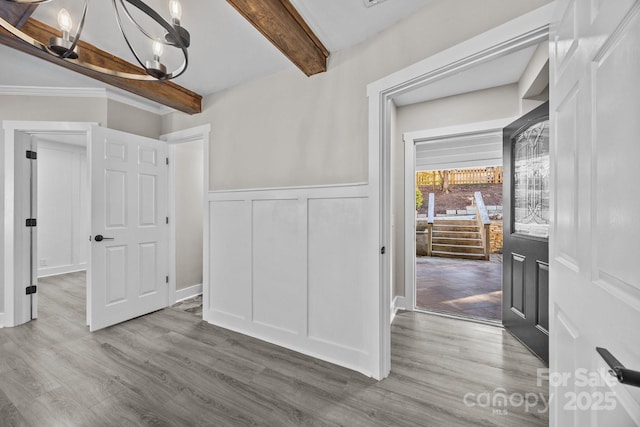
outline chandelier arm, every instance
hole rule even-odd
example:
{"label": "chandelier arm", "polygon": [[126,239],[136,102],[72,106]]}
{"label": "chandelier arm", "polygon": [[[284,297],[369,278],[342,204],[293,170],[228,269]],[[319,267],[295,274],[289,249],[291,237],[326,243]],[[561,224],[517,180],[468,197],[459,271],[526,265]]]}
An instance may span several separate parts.
{"label": "chandelier arm", "polygon": [[84,0],[84,5],[81,19],[79,23],[78,28],[74,36],[73,35],[73,40],[71,46],[66,50],[68,51],[61,56],[66,59],[73,54],[76,47],[79,41],[81,34],[83,30],[86,18],[88,7],[88,0]]}
{"label": "chandelier arm", "polygon": [[[122,7],[125,12],[125,14],[128,18],[138,29],[141,32],[148,38],[155,41],[160,41],[155,38],[140,25],[133,17],[129,10],[129,9],[126,5],[124,0],[120,0]],[[162,42],[162,43],[167,44],[166,42]]]}
{"label": "chandelier arm", "polygon": [[12,3],[23,4],[38,4],[45,3],[50,1],[52,0],[5,0]]}
{"label": "chandelier arm", "polygon": [[53,54],[46,45],[37,40],[18,29],[1,17],[0,18],[0,26],[9,32],[16,37],[25,42],[36,48],[49,54]]}
{"label": "chandelier arm", "polygon": [[[167,22],[154,10],[141,0],[112,0],[118,26],[122,35],[127,45],[141,67],[147,70],[147,68],[129,40],[122,24],[122,18],[117,3],[118,1],[121,3],[126,14],[134,23],[139,29],[140,27],[130,15],[124,2],[128,2],[149,16],[178,40],[176,47],[181,49],[184,59],[180,67],[161,78],[155,78],[158,80],[167,80],[175,78],[179,76],[185,72],[188,66],[188,52],[181,40],[177,32],[172,25]],[[152,40],[156,40],[146,34],[143,30],[144,34]]]}
{"label": "chandelier arm", "polygon": [[[145,35],[152,40],[157,40],[147,32],[131,15],[125,2],[130,4],[137,8],[150,17],[157,23],[163,27],[170,35],[176,39],[177,47],[185,47],[179,34],[174,27],[174,26],[167,22],[160,14],[150,7],[142,0],[119,0],[123,7],[127,16],[138,28]],[[169,43],[163,42],[165,44]]]}
{"label": "chandelier arm", "polygon": [[[149,81],[156,81],[157,79],[146,74],[136,74],[116,71],[101,67],[75,59],[65,58],[60,58],[92,71],[98,72],[102,74],[134,80]],[[35,48],[53,56],[59,57],[49,50],[47,46],[23,32],[17,29],[2,18],[0,16],[0,26],[24,42]]]}
{"label": "chandelier arm", "polygon": [[[158,78],[145,73],[131,73],[113,70],[90,63],[82,61],[81,59],[74,59],[59,55],[49,49],[48,46],[30,36],[17,28],[1,17],[0,18],[0,26],[17,38],[36,49],[65,61],[69,62],[88,70],[94,72],[114,77],[140,81],[148,81],[169,80],[177,77],[184,73],[188,66],[188,51],[181,41],[179,37],[176,37],[178,45],[176,46],[182,50],[184,57],[183,63],[175,71],[168,73],[162,78]],[[155,11],[139,0],[125,0],[135,6],[155,20],[159,19],[158,23],[174,36],[178,36],[178,34],[173,27],[169,24]],[[16,3],[43,3],[50,0],[38,1],[28,1],[4,0]],[[130,49],[136,58],[140,62],[123,31],[121,31]],[[84,17],[77,33],[78,36],[84,26]],[[75,37],[73,49],[77,44],[77,40],[79,37]],[[142,64],[142,68],[146,71],[146,67]]]}
{"label": "chandelier arm", "polygon": [[138,55],[130,42],[123,27],[119,9],[116,2],[120,1],[122,4],[122,0],[112,0],[114,10],[118,27],[129,49],[133,55],[140,66],[146,70],[145,65],[142,60]]}

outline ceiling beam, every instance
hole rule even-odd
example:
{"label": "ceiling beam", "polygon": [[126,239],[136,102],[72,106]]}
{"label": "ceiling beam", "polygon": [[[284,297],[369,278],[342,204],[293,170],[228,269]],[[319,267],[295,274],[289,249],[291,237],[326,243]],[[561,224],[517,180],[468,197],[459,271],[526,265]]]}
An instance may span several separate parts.
{"label": "ceiling beam", "polygon": [[327,58],[331,55],[293,6],[289,0],[226,0],[299,68],[308,76],[327,71]]}
{"label": "ceiling beam", "polygon": [[27,4],[13,3],[4,1],[0,1],[0,16],[16,28],[20,29],[35,10],[37,8],[37,4]]}
{"label": "ceiling beam", "polygon": [[[87,69],[70,61],[66,61],[32,46],[15,37],[0,27],[0,43],[87,76],[150,100],[189,114],[194,114],[202,112],[202,96],[170,81],[140,81],[111,76]],[[144,73],[143,69],[125,60],[100,49],[93,45],[79,40],[78,48],[84,62],[118,71],[137,74]],[[23,32],[37,40],[44,41],[59,36],[59,31],[37,20],[28,18],[21,29]]]}

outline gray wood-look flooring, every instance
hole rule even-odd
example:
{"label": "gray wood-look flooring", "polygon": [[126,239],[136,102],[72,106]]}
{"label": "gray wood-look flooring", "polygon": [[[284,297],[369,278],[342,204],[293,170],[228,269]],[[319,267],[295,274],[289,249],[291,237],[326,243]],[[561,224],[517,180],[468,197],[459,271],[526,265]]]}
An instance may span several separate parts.
{"label": "gray wood-look flooring", "polygon": [[[507,333],[499,328],[417,313],[401,313],[395,319],[392,330],[392,374],[381,383],[349,370],[207,324],[189,312],[170,308],[91,334],[85,326],[84,298],[84,273],[40,279],[40,318],[23,326],[0,329],[0,426],[243,426],[256,425],[279,426],[547,426],[547,415],[542,405],[527,409],[519,397],[525,397],[532,405],[534,396],[547,397],[547,384],[536,386],[536,370],[543,365]],[[512,400],[505,407],[490,401],[502,393]]]}

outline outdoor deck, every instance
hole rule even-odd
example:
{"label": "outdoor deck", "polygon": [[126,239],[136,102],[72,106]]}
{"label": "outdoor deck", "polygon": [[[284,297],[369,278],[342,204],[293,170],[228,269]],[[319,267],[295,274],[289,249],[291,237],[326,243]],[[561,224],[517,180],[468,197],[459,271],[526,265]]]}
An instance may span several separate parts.
{"label": "outdoor deck", "polygon": [[501,322],[502,284],[502,254],[493,254],[489,262],[485,261],[467,260],[432,257],[416,257],[416,307],[428,310]]}

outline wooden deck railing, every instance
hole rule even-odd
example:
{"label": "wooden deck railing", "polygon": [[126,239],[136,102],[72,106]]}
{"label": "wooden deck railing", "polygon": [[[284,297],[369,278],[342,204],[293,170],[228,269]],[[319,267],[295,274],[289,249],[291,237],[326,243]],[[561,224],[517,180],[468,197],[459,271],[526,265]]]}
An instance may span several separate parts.
{"label": "wooden deck railing", "polygon": [[[492,167],[490,168],[462,169],[449,171],[449,179],[451,184],[488,184],[486,183],[501,184],[503,181],[503,167]],[[416,181],[417,185],[422,185],[441,186],[442,180],[439,171],[430,171],[428,172],[418,172],[416,175]]]}
{"label": "wooden deck railing", "polygon": [[432,256],[432,240],[433,226],[435,214],[435,197],[434,193],[429,193],[428,198],[428,204],[427,227],[427,256]]}
{"label": "wooden deck railing", "polygon": [[481,235],[484,252],[484,259],[489,261],[490,257],[490,229],[491,223],[489,217],[481,192],[474,192],[476,215],[476,219],[478,226],[481,231]]}

